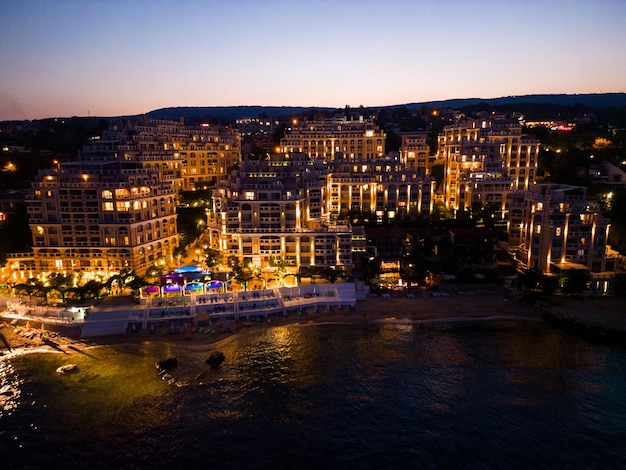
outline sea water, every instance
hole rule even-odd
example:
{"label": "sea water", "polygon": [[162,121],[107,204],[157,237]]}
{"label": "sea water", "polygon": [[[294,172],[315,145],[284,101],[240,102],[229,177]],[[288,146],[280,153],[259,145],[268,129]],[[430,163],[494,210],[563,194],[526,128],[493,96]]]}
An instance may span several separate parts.
{"label": "sea water", "polygon": [[[0,361],[4,389],[0,422],[0,466],[4,469],[51,468],[436,468],[624,468],[626,460],[626,350],[613,345],[592,344],[534,321],[448,321],[439,323],[354,325],[310,324],[251,329],[217,344],[227,359],[218,370],[208,370],[204,362],[210,351],[198,351],[199,339],[186,344],[157,341],[98,347],[70,354],[32,354]],[[162,381],[154,366],[155,360],[176,355],[180,365],[170,373],[182,387]],[[55,368],[69,362],[79,365],[77,373],[58,376]]]}

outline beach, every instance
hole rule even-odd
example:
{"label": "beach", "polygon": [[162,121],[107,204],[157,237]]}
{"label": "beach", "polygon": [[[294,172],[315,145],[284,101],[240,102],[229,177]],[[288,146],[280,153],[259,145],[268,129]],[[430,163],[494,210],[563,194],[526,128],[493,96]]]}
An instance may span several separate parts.
{"label": "beach", "polygon": [[440,295],[424,291],[413,293],[398,291],[387,296],[369,295],[366,299],[358,301],[355,309],[345,308],[341,310],[320,308],[318,312],[310,307],[305,315],[293,310],[286,316],[275,314],[269,319],[254,318],[249,321],[236,321],[228,319],[215,320],[197,327],[191,326],[173,335],[165,325],[152,333],[145,330],[139,332],[85,339],[77,339],[59,332],[49,331],[47,337],[39,330],[28,336],[15,331],[15,326],[6,322],[2,323],[0,329],[0,345],[4,354],[13,354],[33,350],[65,353],[69,354],[78,350],[100,345],[141,341],[168,341],[194,349],[210,349],[212,345],[243,330],[274,327],[288,324],[349,323],[359,324],[380,322],[413,323],[451,319],[524,319],[541,321],[546,311],[553,317],[604,330],[626,332],[626,305],[624,299],[604,298],[581,300],[560,298],[556,305],[542,308],[526,304],[503,287],[478,285],[474,286],[451,286]]}

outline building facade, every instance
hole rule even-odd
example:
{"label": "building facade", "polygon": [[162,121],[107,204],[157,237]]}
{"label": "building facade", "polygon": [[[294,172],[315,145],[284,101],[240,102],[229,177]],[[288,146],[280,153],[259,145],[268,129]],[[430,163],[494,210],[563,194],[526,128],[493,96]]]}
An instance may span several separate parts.
{"label": "building facade", "polygon": [[362,117],[356,120],[345,118],[320,121],[310,121],[294,122],[280,142],[279,153],[304,153],[311,159],[333,160],[338,153],[351,160],[364,160],[376,158],[385,154],[385,132],[379,128],[373,121]]}
{"label": "building facade", "polygon": [[509,240],[511,248],[517,250],[519,257],[527,266],[549,272],[559,272],[566,269],[585,269],[590,273],[597,273],[615,270],[613,263],[607,263],[607,242],[610,225],[609,220],[602,216],[598,202],[588,199],[585,187],[554,184],[536,184],[524,191],[514,191],[512,198],[510,212]]}
{"label": "building facade", "polygon": [[241,158],[241,140],[237,131],[228,127],[204,125],[198,126],[185,126],[184,121],[176,121],[149,119],[142,119],[138,121],[129,121],[128,126],[122,134],[122,143],[120,150],[125,160],[138,161],[148,168],[154,168],[161,172],[164,179],[174,180],[176,189],[189,190],[204,189],[226,175]]}
{"label": "building facade", "polygon": [[403,134],[400,149],[400,162],[408,169],[414,170],[423,175],[430,175],[432,165],[435,163],[436,156],[430,156],[430,148],[427,142],[427,133],[420,133],[418,134]]}
{"label": "building facade", "polygon": [[143,167],[156,169],[162,178],[172,182],[176,190],[187,190],[204,189],[226,175],[229,170],[241,159],[241,140],[238,132],[228,127],[203,125],[199,126],[185,126],[183,121],[175,121],[140,118],[142,119],[124,121],[103,132],[102,136],[92,138],[89,144],[83,148],[81,154],[83,159],[93,161],[105,161],[118,160],[139,162]]}
{"label": "building facade", "polygon": [[36,274],[44,278],[52,272],[66,273],[80,271],[86,279],[105,279],[125,268],[134,270],[141,275],[149,267],[161,260],[169,262],[178,243],[175,203],[176,192],[171,181],[163,180],[156,169],[142,167],[140,163],[119,161],[84,161],[61,164],[53,170],[41,170],[26,199],[32,234]]}
{"label": "building facade", "polygon": [[447,208],[454,211],[471,209],[473,203],[488,203],[498,205],[503,213],[507,211],[512,190],[526,190],[535,182],[540,144],[536,139],[522,134],[522,126],[518,121],[505,119],[497,116],[490,116],[483,119],[462,119],[453,125],[445,127],[438,139],[438,157],[444,164],[444,177],[442,191],[443,200]]}
{"label": "building facade", "polygon": [[434,198],[435,182],[432,177],[423,175],[420,171],[414,168],[406,168],[398,156],[385,156],[359,161],[355,161],[337,152],[334,160],[328,163],[329,172],[326,187],[326,210],[334,218],[344,218],[350,213],[370,213],[380,219],[384,217],[392,218],[409,216],[414,217],[426,217],[432,212]]}
{"label": "building facade", "polygon": [[213,209],[210,213],[207,225],[211,247],[220,250],[225,257],[235,256],[246,266],[250,263],[263,269],[275,262],[284,260],[291,267],[309,266],[322,267],[335,266],[348,267],[352,265],[352,229],[348,223],[331,223],[324,205],[326,167],[321,163],[313,161],[303,154],[282,154],[273,156],[268,160],[246,160],[241,162],[238,169],[220,182],[213,195]]}

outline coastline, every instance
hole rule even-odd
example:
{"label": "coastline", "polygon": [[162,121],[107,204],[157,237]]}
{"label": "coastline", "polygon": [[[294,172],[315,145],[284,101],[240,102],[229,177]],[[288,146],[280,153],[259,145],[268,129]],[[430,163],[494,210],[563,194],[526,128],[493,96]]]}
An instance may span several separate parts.
{"label": "coastline", "polygon": [[331,310],[320,309],[318,313],[311,311],[303,316],[294,310],[286,316],[273,315],[270,321],[238,321],[222,319],[201,328],[191,328],[173,335],[165,327],[152,334],[146,331],[82,339],[75,339],[56,332],[49,332],[49,338],[42,338],[39,330],[29,338],[15,332],[15,327],[5,322],[0,325],[0,347],[4,355],[14,355],[26,351],[53,352],[69,354],[92,347],[112,344],[131,343],[142,341],[166,341],[182,346],[211,348],[214,344],[228,337],[250,329],[274,327],[288,325],[329,324],[416,323],[446,320],[499,319],[524,319],[541,321],[541,312],[538,308],[526,305],[514,298],[505,302],[506,288],[491,286],[473,286],[472,295],[459,295],[455,285],[449,297],[434,297],[424,291],[410,298],[404,293],[395,293],[388,298],[372,295],[363,300],[358,300],[355,309]]}
{"label": "coastline", "polygon": [[589,298],[585,299],[567,298],[563,299],[559,305],[542,308],[542,319],[547,323],[570,333],[580,336],[589,341],[600,342],[610,342],[623,346],[626,342],[626,299],[622,298]]}
{"label": "coastline", "polygon": [[410,298],[404,293],[397,292],[386,298],[374,295],[358,301],[354,310],[347,309],[312,312],[302,315],[293,310],[288,316],[273,315],[270,321],[238,321],[225,319],[217,320],[200,328],[190,328],[185,331],[174,334],[163,328],[153,333],[145,331],[84,339],[75,339],[57,332],[50,332],[46,339],[38,329],[30,338],[15,332],[15,327],[5,322],[0,325],[0,356],[10,357],[19,354],[34,352],[52,352],[70,355],[94,347],[115,344],[129,344],[146,341],[159,341],[175,343],[178,347],[208,350],[215,348],[215,344],[229,337],[250,329],[267,328],[288,325],[393,323],[400,324],[426,324],[444,321],[459,322],[478,320],[515,320],[544,321],[558,328],[593,339],[605,339],[609,340],[626,338],[626,299],[606,298],[578,300],[563,298],[560,305],[543,308],[526,304],[519,299],[508,295],[509,291],[503,287],[489,286],[472,286],[471,296],[460,286],[451,285],[449,296],[435,297],[424,291]]}

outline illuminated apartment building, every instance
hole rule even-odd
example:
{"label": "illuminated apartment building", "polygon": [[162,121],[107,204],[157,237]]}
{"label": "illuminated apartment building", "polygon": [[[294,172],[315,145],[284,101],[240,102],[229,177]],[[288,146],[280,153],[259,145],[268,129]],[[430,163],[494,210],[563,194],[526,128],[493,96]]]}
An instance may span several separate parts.
{"label": "illuminated apartment building", "polygon": [[184,189],[183,170],[184,159],[178,152],[179,141],[185,137],[179,132],[183,127],[182,123],[171,121],[129,121],[129,127],[123,136],[123,144],[120,149],[123,153],[124,160],[136,161],[141,163],[146,168],[154,168],[159,172],[162,178],[172,181],[176,190]]}
{"label": "illuminated apartment building", "polygon": [[373,121],[361,118],[357,120],[343,118],[320,121],[310,121],[294,122],[280,142],[280,153],[305,153],[312,159],[334,160],[335,154],[340,153],[349,159],[354,160],[372,159],[385,154],[385,143],[386,135]]}
{"label": "illuminated apartment building", "polygon": [[327,179],[326,202],[326,210],[331,216],[343,218],[350,212],[370,213],[381,219],[385,216],[391,218],[402,216],[427,216],[432,212],[435,183],[433,178],[424,175],[414,168],[405,168],[398,157],[387,156],[361,161],[353,161],[338,153],[333,161],[328,163],[329,175]]}
{"label": "illuminated apartment building", "polygon": [[219,179],[225,177],[228,173],[241,159],[241,144],[240,137],[237,131],[227,127],[218,126],[212,127],[202,126],[198,128],[191,128],[184,130],[190,139],[180,145],[180,155],[183,159],[183,189],[188,190],[206,188],[208,184],[213,184]]}
{"label": "illuminated apartment building", "polygon": [[447,208],[454,210],[468,210],[474,202],[496,204],[503,213],[507,210],[511,191],[528,189],[535,181],[540,143],[536,139],[522,134],[522,125],[515,121],[491,117],[487,119],[464,119],[453,125],[445,127],[438,140],[438,158],[444,162],[443,200]]}
{"label": "illuminated apartment building", "polygon": [[200,126],[185,126],[182,121],[145,119],[138,121],[130,121],[126,130],[122,133],[120,151],[125,160],[139,161],[147,168],[155,168],[167,179],[174,181],[176,189],[188,190],[201,189],[223,177],[241,158],[240,138],[237,131],[228,127],[204,125]]}
{"label": "illuminated apartment building", "polygon": [[427,142],[427,134],[403,134],[400,150],[400,161],[406,168],[414,170],[423,175],[429,175],[433,164],[435,161],[435,156],[430,157],[430,148]]}
{"label": "illuminated apartment building", "polygon": [[213,196],[214,207],[209,216],[208,231],[211,247],[220,250],[225,257],[236,256],[246,265],[250,263],[265,269],[273,260],[285,260],[288,266],[352,266],[352,228],[347,224],[331,223],[324,207],[325,177],[327,169],[323,164],[311,160],[304,154],[272,155],[270,160],[259,161],[245,160],[239,164],[239,168],[231,173],[228,178],[220,182]]}
{"label": "illuminated apartment building", "polygon": [[586,188],[582,187],[556,184],[536,184],[524,191],[514,191],[510,207],[509,243],[512,249],[517,250],[520,259],[530,267],[540,269],[547,272],[558,272],[572,268],[580,269],[584,268],[591,273],[596,273],[615,270],[612,262],[607,265],[607,242],[609,231],[609,220],[601,215],[599,204],[595,201],[587,199]]}
{"label": "illuminated apartment building", "polygon": [[160,260],[169,261],[178,242],[175,203],[176,192],[171,182],[163,180],[156,169],[144,168],[137,162],[85,160],[61,164],[53,170],[41,170],[26,199],[32,234],[36,273],[44,277],[53,272],[67,273],[81,271],[86,279],[104,279],[124,268],[131,268],[141,275],[147,268]]}

